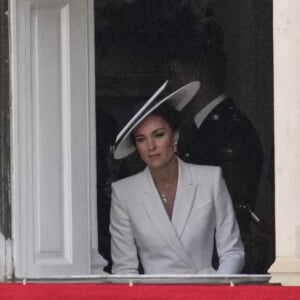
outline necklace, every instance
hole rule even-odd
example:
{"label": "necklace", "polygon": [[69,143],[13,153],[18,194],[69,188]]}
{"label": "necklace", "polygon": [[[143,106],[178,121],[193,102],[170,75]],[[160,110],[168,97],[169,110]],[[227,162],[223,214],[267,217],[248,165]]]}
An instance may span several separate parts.
{"label": "necklace", "polygon": [[165,194],[163,192],[160,196],[163,203],[166,204],[167,202],[167,198]]}

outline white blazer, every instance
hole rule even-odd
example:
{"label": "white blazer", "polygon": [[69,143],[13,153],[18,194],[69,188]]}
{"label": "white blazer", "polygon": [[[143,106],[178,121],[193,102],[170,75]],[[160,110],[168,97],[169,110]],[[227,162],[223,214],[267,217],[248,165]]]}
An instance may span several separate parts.
{"label": "white blazer", "polygon": [[[116,182],[112,186],[112,199],[110,227],[111,237],[111,251],[113,262],[112,272],[118,274],[138,274],[138,257],[139,256],[146,274],[211,274],[215,273],[226,274],[240,273],[244,264],[244,249],[240,237],[239,227],[234,214],[233,206],[219,167],[203,166],[185,163],[179,159],[179,175],[172,219],[170,220],[163,205],[148,168],[137,174]],[[212,259],[214,240],[216,236],[216,243],[220,264],[217,271],[212,268]]]}

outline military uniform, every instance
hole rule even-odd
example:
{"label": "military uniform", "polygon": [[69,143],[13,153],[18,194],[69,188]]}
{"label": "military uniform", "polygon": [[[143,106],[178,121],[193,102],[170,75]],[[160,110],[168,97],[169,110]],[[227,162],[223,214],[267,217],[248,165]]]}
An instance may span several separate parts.
{"label": "military uniform", "polygon": [[254,215],[250,215],[255,209],[255,205],[263,163],[263,151],[257,133],[248,118],[239,111],[230,98],[222,97],[212,109],[208,111],[202,121],[198,129],[195,123],[188,133],[189,137],[179,150],[181,156],[185,161],[198,164],[222,166],[223,175],[232,198],[243,241],[246,249],[246,264],[244,270],[245,273],[265,273],[267,268],[264,256],[267,256],[263,233],[254,229],[250,225]]}

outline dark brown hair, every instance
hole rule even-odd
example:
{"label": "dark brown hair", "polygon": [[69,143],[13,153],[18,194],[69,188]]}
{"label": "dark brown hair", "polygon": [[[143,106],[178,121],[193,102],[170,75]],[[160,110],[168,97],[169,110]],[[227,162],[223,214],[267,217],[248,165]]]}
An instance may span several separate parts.
{"label": "dark brown hair", "polygon": [[[178,131],[180,127],[180,113],[171,105],[167,103],[163,103],[163,104],[149,114],[147,117],[152,115],[161,117],[165,122],[167,122],[173,132]],[[134,129],[131,134],[131,138],[134,145],[135,145],[134,133]]]}

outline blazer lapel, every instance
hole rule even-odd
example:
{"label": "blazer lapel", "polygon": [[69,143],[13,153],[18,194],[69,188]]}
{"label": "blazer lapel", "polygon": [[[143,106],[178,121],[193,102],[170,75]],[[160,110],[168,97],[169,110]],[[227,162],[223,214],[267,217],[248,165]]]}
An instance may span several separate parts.
{"label": "blazer lapel", "polygon": [[142,183],[145,190],[144,193],[144,197],[142,197],[142,202],[144,207],[148,214],[148,215],[156,229],[162,237],[162,239],[166,241],[175,253],[187,264],[192,268],[194,268],[183,246],[180,241],[175,229],[170,221],[170,220],[165,209],[155,186],[149,170],[146,168],[143,173],[143,181]]}
{"label": "blazer lapel", "polygon": [[172,222],[175,229],[179,238],[181,237],[191,212],[195,197],[196,190],[196,186],[192,184],[192,180],[189,168],[183,161],[179,160],[179,174],[176,197],[174,207],[173,209]]}

